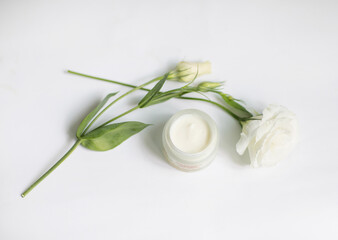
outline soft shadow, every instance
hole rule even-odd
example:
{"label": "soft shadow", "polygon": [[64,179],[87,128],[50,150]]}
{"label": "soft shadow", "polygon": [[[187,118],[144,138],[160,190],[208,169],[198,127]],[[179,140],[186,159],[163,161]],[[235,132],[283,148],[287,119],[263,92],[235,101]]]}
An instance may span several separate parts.
{"label": "soft shadow", "polygon": [[[126,103],[129,105],[133,106],[138,105],[138,104],[142,98],[142,96],[139,96],[129,95],[126,100]],[[138,91],[144,92],[144,97],[147,92],[140,90]]]}
{"label": "soft shadow", "polygon": [[223,151],[230,157],[233,162],[241,166],[250,164],[250,160],[248,154],[240,155],[237,153],[236,148],[236,144],[240,137],[241,129],[240,125],[235,122],[231,124],[224,124],[220,126],[219,127],[219,132],[221,136],[220,139],[220,151]]}
{"label": "soft shadow", "polygon": [[[144,138],[144,143],[153,153],[156,157],[157,157],[158,161],[156,159],[156,164],[160,163],[162,167],[164,165],[169,166],[166,161],[162,151],[162,133],[164,126],[166,122],[170,117],[172,115],[168,114],[161,114],[161,116],[154,116],[154,119],[156,119],[159,121],[148,128],[147,134],[143,134]],[[150,159],[154,159],[156,158],[152,158]]]}

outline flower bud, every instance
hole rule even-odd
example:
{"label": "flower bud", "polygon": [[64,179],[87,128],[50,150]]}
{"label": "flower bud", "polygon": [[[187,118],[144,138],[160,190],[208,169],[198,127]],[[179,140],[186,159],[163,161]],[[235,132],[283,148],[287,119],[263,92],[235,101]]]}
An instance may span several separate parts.
{"label": "flower bud", "polygon": [[216,82],[204,81],[206,82],[201,82],[197,87],[199,91],[205,91],[217,89],[217,88],[222,86],[223,84],[220,82]]}
{"label": "flower bud", "polygon": [[209,61],[203,62],[187,62],[181,61],[183,62],[179,62],[175,70],[174,71],[175,77],[180,81],[185,82],[189,82],[193,81],[196,77],[201,76],[201,75],[211,73],[211,64]]}

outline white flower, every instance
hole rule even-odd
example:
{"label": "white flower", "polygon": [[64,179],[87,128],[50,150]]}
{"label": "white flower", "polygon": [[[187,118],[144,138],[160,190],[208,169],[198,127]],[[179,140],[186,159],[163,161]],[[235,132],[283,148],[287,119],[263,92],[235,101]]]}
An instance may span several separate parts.
{"label": "white flower", "polygon": [[290,153],[298,141],[298,123],[295,114],[294,114],[284,107],[276,105],[269,105],[263,112],[262,120],[249,120],[244,123],[240,139],[237,144],[236,147],[237,152],[241,155],[248,149],[250,157],[251,164],[253,167],[266,166],[271,166],[276,164]]}
{"label": "white flower", "polygon": [[174,72],[174,76],[180,81],[187,82],[193,81],[196,77],[201,76],[201,75],[211,73],[211,64],[209,61],[203,62],[187,62],[181,61],[183,62],[179,62]]}

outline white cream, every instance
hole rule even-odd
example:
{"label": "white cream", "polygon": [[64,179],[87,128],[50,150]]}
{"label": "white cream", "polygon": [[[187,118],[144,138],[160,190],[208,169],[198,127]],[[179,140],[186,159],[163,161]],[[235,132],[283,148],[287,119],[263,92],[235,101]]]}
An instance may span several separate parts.
{"label": "white cream", "polygon": [[210,141],[210,129],[206,121],[197,114],[190,113],[182,115],[176,119],[172,124],[170,128],[170,138],[173,144],[180,150],[186,153],[196,153],[200,152],[205,149],[208,145]]}
{"label": "white cream", "polygon": [[204,168],[210,164],[216,156],[219,140],[219,136],[216,124],[210,116],[200,110],[194,109],[185,109],[174,114],[165,124],[162,135],[163,151],[165,157],[169,164],[182,171],[196,171]]}

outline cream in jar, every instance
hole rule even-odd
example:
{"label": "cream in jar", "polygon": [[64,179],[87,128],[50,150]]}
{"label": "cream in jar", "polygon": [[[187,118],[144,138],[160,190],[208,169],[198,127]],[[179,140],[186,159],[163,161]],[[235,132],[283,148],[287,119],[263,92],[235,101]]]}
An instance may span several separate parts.
{"label": "cream in jar", "polygon": [[193,171],[198,170],[208,165],[214,159],[218,145],[218,134],[216,124],[210,117],[210,116],[203,112],[195,109],[187,109],[179,112],[172,116],[166,124],[164,128],[162,137],[163,141],[164,154],[169,163],[180,170],[189,171]]}

